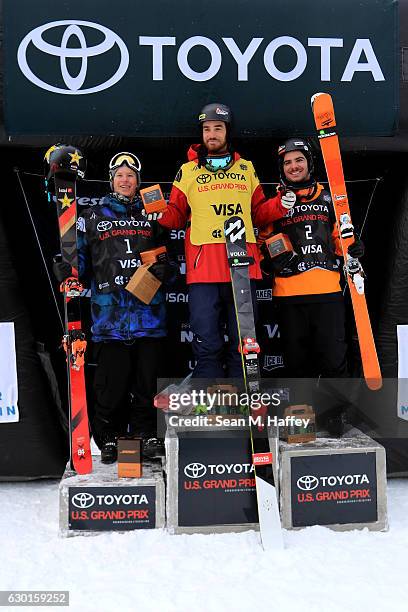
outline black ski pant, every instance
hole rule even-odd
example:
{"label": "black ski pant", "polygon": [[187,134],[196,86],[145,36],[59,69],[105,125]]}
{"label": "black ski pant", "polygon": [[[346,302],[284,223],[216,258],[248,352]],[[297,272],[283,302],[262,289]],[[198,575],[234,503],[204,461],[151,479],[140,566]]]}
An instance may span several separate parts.
{"label": "black ski pant", "polygon": [[[347,361],[347,346],[345,336],[345,310],[343,301],[314,302],[292,303],[275,298],[275,303],[281,339],[286,377],[292,378],[291,404],[312,404],[319,414],[345,409],[348,404],[348,391],[346,378],[348,374]],[[316,392],[316,377],[320,377],[319,386]],[[332,381],[324,382],[324,378]]]}
{"label": "black ski pant", "polygon": [[157,379],[159,375],[159,366],[163,349],[163,339],[144,337],[129,342],[119,341],[111,341],[95,343],[94,348],[94,356],[96,363],[96,370],[94,380],[94,388],[95,400],[92,431],[96,442],[99,446],[107,436],[131,433],[145,437],[156,436],[156,410],[153,405],[153,398],[157,391]]}
{"label": "black ski pant", "polygon": [[289,377],[312,377],[318,375],[325,377],[347,377],[347,363],[346,359],[347,347],[345,339],[345,314],[343,301],[294,303],[282,302],[276,299],[277,314],[284,356],[284,364]]}

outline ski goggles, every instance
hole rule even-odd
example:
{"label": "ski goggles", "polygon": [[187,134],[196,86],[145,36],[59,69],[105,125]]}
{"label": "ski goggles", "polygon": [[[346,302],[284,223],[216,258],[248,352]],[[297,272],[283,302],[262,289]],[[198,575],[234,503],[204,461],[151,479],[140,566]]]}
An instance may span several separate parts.
{"label": "ski goggles", "polygon": [[226,170],[231,167],[233,162],[233,158],[231,154],[227,154],[227,155],[219,157],[209,157],[209,156],[205,158],[205,168],[209,171],[216,172],[220,170]]}
{"label": "ski goggles", "polygon": [[111,160],[109,164],[109,168],[110,174],[118,168],[125,164],[131,169],[138,173],[141,171],[141,163],[139,159],[134,155],[130,153],[126,152],[122,152],[116,154]]}

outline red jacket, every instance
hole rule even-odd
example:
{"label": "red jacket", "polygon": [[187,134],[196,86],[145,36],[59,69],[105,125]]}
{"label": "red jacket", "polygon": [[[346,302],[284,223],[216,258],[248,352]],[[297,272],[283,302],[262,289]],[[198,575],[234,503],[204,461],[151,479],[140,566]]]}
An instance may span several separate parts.
{"label": "red jacket", "polygon": [[[227,259],[225,243],[193,245],[190,239],[190,227],[187,227],[185,239],[185,248],[187,283],[213,283],[230,282],[231,278]],[[260,228],[284,216],[287,211],[281,204],[280,195],[266,201],[262,186],[258,184],[251,196],[251,215],[254,226]],[[191,217],[191,210],[186,195],[177,186],[173,184],[167,208],[159,222],[163,226],[169,229],[180,229],[186,226]],[[255,263],[249,266],[250,279],[262,279],[259,261],[259,256],[256,243],[247,243],[248,255],[253,257]],[[192,145],[188,152],[188,161],[198,164],[197,152],[200,145]],[[241,158],[239,154],[234,152],[234,163]],[[189,162],[181,167],[180,174],[189,164]]]}

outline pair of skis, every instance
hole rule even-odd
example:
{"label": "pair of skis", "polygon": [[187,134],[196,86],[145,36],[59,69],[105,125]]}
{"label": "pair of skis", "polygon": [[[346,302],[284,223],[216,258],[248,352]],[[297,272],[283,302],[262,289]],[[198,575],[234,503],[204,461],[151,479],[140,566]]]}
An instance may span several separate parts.
{"label": "pair of skis", "polygon": [[354,241],[355,237],[351,217],[336,126],[336,121],[332,98],[328,93],[317,93],[312,97],[311,104],[318,135],[339,231],[340,240],[344,261],[344,272],[350,292],[357,331],[364,377],[367,385],[372,390],[379,390],[382,385],[382,377],[373,336],[365,295],[364,282],[364,274],[360,261],[348,255],[348,248]]}
{"label": "pair of skis", "polygon": [[[68,379],[70,458],[71,467],[79,474],[87,474],[92,472],[92,461],[87,406],[84,367],[84,357],[86,346],[85,334],[82,330],[80,307],[80,298],[83,288],[78,278],[77,229],[77,209],[75,160],[69,172],[56,164],[52,177],[55,187],[55,200],[57,210],[61,253],[63,261],[67,262],[72,268],[71,276],[62,282],[60,288],[64,298],[64,322],[65,330],[62,343],[66,356]],[[52,169],[52,158],[53,150],[46,153],[46,158]],[[58,155],[65,154],[72,157],[72,153],[58,151]],[[82,157],[79,151],[75,151],[80,160]],[[49,200],[52,201],[51,191],[48,191]]]}

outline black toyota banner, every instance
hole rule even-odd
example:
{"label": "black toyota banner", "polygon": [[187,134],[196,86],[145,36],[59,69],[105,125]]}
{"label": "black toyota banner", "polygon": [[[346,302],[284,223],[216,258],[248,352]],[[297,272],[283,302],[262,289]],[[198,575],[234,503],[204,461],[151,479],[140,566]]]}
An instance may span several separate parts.
{"label": "black toyota banner", "polygon": [[125,531],[129,530],[155,528],[156,518],[156,490],[154,486],[122,487],[69,487],[69,530],[101,531]]}
{"label": "black toyota banner", "polygon": [[344,135],[391,135],[395,130],[398,108],[398,3],[392,0],[332,0],[328,8],[326,0],[302,1],[228,0],[215,4],[162,0],[122,0],[119,11],[113,11],[111,1],[87,2],[72,0],[65,3],[4,0],[5,123],[8,134],[110,134],[151,137],[171,136],[190,137],[195,128],[200,108],[209,101],[220,101],[233,107],[236,133],[247,136],[283,136],[290,132],[313,134],[309,97],[320,90],[330,92],[334,98],[337,118]]}
{"label": "black toyota banner", "polygon": [[291,457],[291,488],[292,522],[294,527],[300,527],[304,526],[374,522],[378,520],[377,503],[376,452],[366,453],[342,453],[295,457]]}
{"label": "black toyota banner", "polygon": [[256,523],[258,519],[255,486],[255,477],[251,457],[249,437],[227,437],[223,434],[204,437],[202,433],[197,435],[190,433],[179,436],[178,517],[178,526],[195,526]]}

